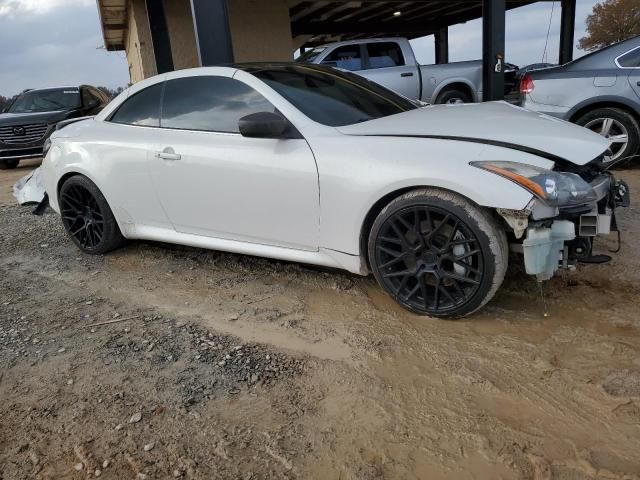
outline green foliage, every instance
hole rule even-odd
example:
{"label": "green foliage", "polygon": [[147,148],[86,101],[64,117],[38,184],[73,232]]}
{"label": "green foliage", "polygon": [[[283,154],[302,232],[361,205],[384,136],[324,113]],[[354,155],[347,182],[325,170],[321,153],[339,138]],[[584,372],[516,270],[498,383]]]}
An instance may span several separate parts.
{"label": "green foliage", "polygon": [[585,50],[592,51],[597,50],[618,42],[640,35],[640,0],[605,0],[593,6],[593,12],[588,16],[586,21],[587,27],[587,34],[579,40],[579,47]]}

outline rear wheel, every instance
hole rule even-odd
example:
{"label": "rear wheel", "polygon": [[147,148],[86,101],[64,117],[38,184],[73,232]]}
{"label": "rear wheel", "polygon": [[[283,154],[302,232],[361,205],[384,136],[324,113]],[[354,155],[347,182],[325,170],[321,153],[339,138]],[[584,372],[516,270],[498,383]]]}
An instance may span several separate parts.
{"label": "rear wheel", "polygon": [[462,197],[453,193],[431,188],[412,191],[401,196],[384,208],[375,221],[369,237],[368,248],[370,264],[376,279],[386,292],[405,308],[417,314],[446,318],[459,318],[470,314],[482,307],[492,298],[504,279],[508,260],[508,247],[505,233],[488,213]]}
{"label": "rear wheel", "polygon": [[[613,161],[636,155],[640,146],[640,126],[634,117],[625,111],[617,108],[600,108],[587,113],[577,119],[576,123],[589,129],[599,134],[612,141],[611,148]],[[622,166],[632,159],[626,161],[622,161],[617,165]]]}
{"label": "rear wheel", "polygon": [[102,254],[119,247],[124,244],[124,238],[121,233],[111,210],[106,200],[96,185],[84,176],[78,175],[70,178],[62,185],[59,195],[59,205],[63,223],[65,229],[73,241],[83,252],[91,254]]}
{"label": "rear wheel", "polygon": [[472,101],[468,93],[459,88],[453,87],[445,88],[437,97],[435,103],[438,104],[452,104],[471,103]]}
{"label": "rear wheel", "polygon": [[19,163],[20,159],[12,159],[10,160],[0,160],[0,169],[13,169],[17,167]]}

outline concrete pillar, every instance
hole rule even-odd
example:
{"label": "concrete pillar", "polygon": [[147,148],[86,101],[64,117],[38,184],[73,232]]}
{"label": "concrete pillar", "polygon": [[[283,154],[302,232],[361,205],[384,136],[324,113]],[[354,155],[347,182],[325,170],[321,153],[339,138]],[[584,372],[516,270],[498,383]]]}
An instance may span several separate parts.
{"label": "concrete pillar", "polygon": [[448,31],[448,27],[444,27],[438,30],[434,35],[435,41],[435,64],[445,64],[449,62],[449,54]]}
{"label": "concrete pillar", "polygon": [[562,0],[561,5],[562,10],[561,17],[560,45],[559,52],[559,64],[564,64],[573,60],[574,40],[575,32],[576,0]]}
{"label": "concrete pillar", "polygon": [[234,58],[229,19],[227,0],[191,0],[195,36],[199,59],[202,66],[210,66],[235,62]]}
{"label": "concrete pillar", "polygon": [[150,28],[157,73],[159,74],[168,72],[174,70],[170,39],[163,2],[154,0],[146,0],[146,5]]}
{"label": "concrete pillar", "polygon": [[483,97],[484,101],[504,100],[504,62],[505,40],[505,0],[483,0]]}

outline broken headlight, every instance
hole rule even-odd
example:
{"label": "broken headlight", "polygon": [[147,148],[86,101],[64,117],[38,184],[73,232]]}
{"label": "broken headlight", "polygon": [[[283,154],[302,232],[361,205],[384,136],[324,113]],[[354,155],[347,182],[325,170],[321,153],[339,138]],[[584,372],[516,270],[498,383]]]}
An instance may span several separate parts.
{"label": "broken headlight", "polygon": [[495,173],[516,183],[526,189],[552,207],[559,207],[577,205],[593,202],[597,199],[597,195],[591,186],[576,174],[564,172],[557,172],[542,168],[516,162],[500,161],[480,161],[469,163],[476,167]]}

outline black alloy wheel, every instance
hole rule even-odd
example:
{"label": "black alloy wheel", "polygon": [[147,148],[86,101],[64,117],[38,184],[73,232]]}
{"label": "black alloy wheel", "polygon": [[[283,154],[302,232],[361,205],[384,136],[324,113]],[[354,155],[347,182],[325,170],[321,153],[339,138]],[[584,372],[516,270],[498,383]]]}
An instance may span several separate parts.
{"label": "black alloy wheel", "polygon": [[60,189],[59,198],[60,212],[65,229],[76,245],[85,253],[96,254],[104,253],[120,246],[124,241],[114,217],[105,199],[93,182],[82,176],[74,176],[67,180]]}
{"label": "black alloy wheel", "polygon": [[492,218],[471,203],[465,204],[463,199],[453,194],[432,189],[422,194],[411,192],[393,202],[380,214],[373,227],[369,245],[369,259],[376,278],[383,288],[404,307],[418,314],[449,318],[465,316],[481,307],[492,297],[504,278],[508,254],[505,233],[496,226]]}

